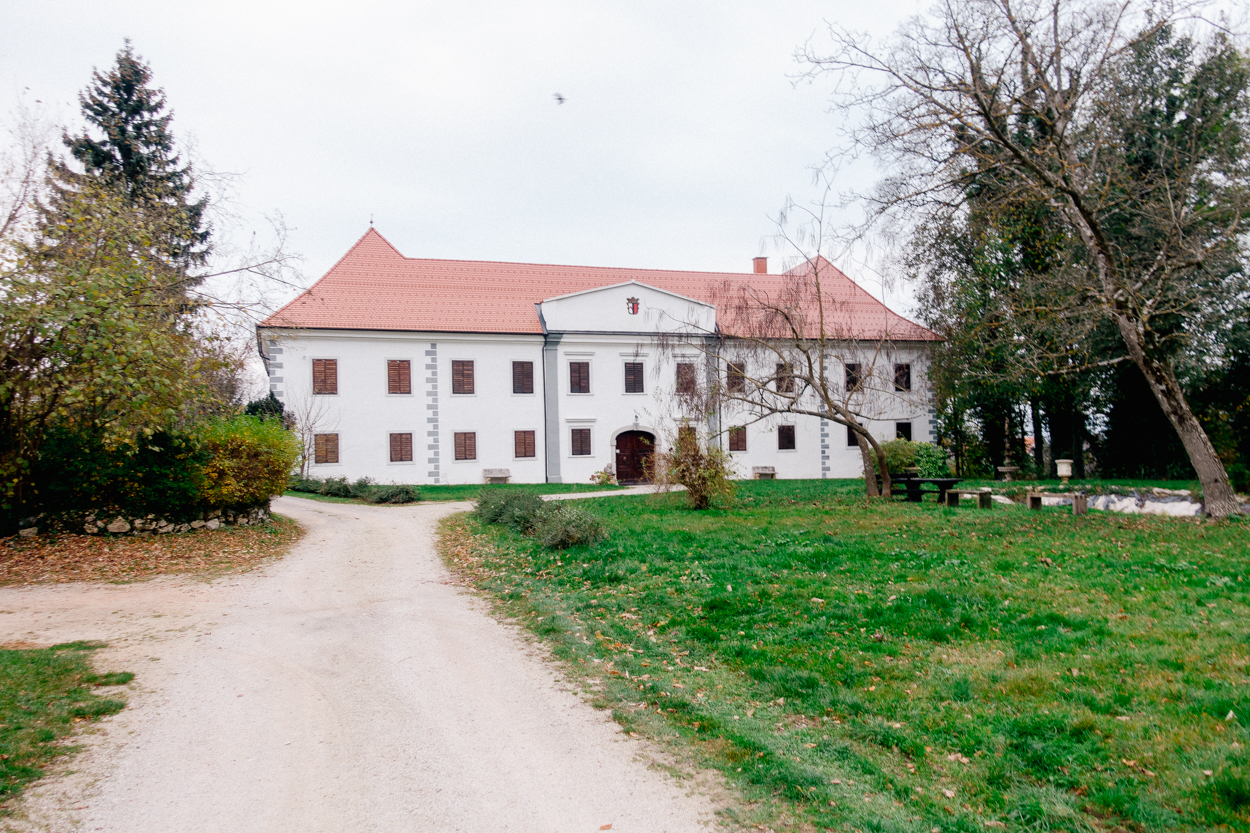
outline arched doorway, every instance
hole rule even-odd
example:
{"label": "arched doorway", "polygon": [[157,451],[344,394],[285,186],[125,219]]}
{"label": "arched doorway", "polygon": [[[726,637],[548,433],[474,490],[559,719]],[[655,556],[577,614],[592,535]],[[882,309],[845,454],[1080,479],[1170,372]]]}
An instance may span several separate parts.
{"label": "arched doorway", "polygon": [[655,446],[655,438],[653,434],[643,431],[625,431],[617,436],[615,464],[617,480],[623,484],[634,484],[646,482],[648,477],[648,464],[654,452]]}

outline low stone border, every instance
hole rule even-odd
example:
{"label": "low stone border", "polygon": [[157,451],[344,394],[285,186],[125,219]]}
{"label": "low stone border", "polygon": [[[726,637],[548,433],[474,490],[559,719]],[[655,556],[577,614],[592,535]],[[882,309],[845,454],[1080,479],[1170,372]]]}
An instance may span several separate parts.
{"label": "low stone border", "polygon": [[[206,510],[193,520],[177,522],[152,514],[136,517],[109,514],[91,513],[77,518],[67,517],[41,519],[45,528],[72,531],[80,529],[87,534],[138,535],[165,534],[205,528],[210,530],[229,525],[244,526],[265,523],[270,517],[270,508],[266,505],[247,509],[228,509]],[[34,525],[19,530],[19,536],[32,537],[39,533],[41,526]]]}

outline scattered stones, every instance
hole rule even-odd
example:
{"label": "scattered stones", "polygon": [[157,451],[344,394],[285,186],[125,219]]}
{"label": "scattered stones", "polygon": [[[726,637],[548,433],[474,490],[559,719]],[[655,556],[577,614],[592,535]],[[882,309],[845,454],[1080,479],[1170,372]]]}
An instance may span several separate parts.
{"label": "scattered stones", "polygon": [[114,535],[161,535],[203,528],[213,530],[229,525],[246,526],[265,523],[270,516],[268,506],[259,506],[248,509],[204,511],[200,517],[180,523],[153,514],[137,517],[114,516],[112,520],[102,519],[94,512],[84,515],[48,515],[23,519],[23,524],[19,529],[19,536],[26,538],[37,536],[41,530],[81,531],[89,535],[108,533]]}
{"label": "scattered stones", "polygon": [[204,523],[204,528],[211,530],[215,530],[221,526],[221,522],[215,517]]}
{"label": "scattered stones", "polygon": [[38,533],[38,527],[27,527],[19,530],[19,536],[24,538],[35,537]]}
{"label": "scattered stones", "polygon": [[122,517],[118,517],[105,527],[108,532],[116,534],[125,533],[131,531],[132,525]]}

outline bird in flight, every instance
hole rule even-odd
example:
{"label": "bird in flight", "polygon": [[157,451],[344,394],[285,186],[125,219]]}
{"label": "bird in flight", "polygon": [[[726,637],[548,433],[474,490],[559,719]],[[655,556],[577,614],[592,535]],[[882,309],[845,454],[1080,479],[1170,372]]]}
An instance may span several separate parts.
{"label": "bird in flight", "polygon": [[565,103],[566,99],[563,95],[557,92],[553,96],[557,104],[561,105]]}

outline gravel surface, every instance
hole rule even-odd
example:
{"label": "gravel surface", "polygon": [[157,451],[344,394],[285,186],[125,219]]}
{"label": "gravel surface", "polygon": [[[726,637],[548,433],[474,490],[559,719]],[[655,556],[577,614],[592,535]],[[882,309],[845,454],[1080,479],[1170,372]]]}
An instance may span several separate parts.
{"label": "gravel surface", "polygon": [[106,831],[301,831],[697,831],[711,826],[716,805],[706,795],[651,766],[649,750],[561,685],[550,664],[511,627],[492,620],[481,603],[454,586],[433,548],[436,522],[466,504],[375,507],[280,498],[274,510],[297,520],[309,531],[288,557],[256,572],[207,584],[178,579],[119,587],[88,585],[0,590],[0,639],[48,642],[64,639],[113,639],[118,646],[101,657],[108,670],[133,670],[137,675],[131,708],[105,722],[86,752],[71,761],[78,774],[46,781],[18,811],[28,829]]}

